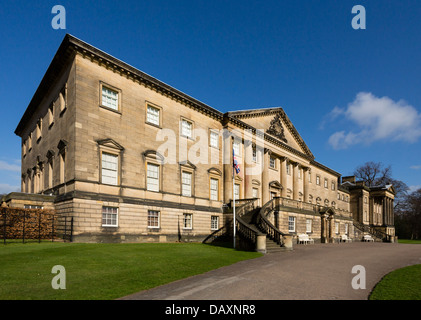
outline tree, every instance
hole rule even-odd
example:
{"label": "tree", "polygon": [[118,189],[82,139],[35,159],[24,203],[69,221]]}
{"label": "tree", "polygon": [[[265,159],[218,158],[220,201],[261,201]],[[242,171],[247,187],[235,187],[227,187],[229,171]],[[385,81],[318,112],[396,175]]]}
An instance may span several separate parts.
{"label": "tree", "polygon": [[395,218],[395,225],[397,234],[402,238],[418,239],[421,238],[421,189],[420,189],[404,196],[404,200],[401,207],[396,211]]}
{"label": "tree", "polygon": [[393,185],[396,193],[395,196],[395,208],[401,204],[409,189],[407,185],[402,181],[392,178],[392,169],[390,165],[386,167],[380,162],[373,162],[371,161],[357,167],[354,172],[354,176],[358,179],[364,181],[367,186],[371,187],[385,185]]}

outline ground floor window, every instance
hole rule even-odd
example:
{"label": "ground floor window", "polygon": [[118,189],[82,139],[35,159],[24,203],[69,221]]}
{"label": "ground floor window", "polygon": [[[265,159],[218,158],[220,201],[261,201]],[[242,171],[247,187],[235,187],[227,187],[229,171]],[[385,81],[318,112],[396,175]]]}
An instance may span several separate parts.
{"label": "ground floor window", "polygon": [[186,229],[192,229],[192,214],[184,213],[183,216],[183,228]]}
{"label": "ground floor window", "polygon": [[306,231],[307,233],[311,233],[312,231],[312,219],[306,219]]}
{"label": "ground floor window", "polygon": [[218,230],[219,226],[219,217],[217,216],[211,216],[211,230]]}
{"label": "ground floor window", "polygon": [[106,206],[102,207],[102,226],[107,227],[116,227],[119,225],[117,224],[118,218],[118,208],[114,207],[104,207]]}
{"label": "ground floor window", "polygon": [[295,217],[291,216],[289,216],[288,219],[288,228],[289,232],[295,232]]}
{"label": "ground floor window", "polygon": [[160,226],[159,222],[160,212],[158,211],[152,210],[148,210],[148,228],[159,228]]}

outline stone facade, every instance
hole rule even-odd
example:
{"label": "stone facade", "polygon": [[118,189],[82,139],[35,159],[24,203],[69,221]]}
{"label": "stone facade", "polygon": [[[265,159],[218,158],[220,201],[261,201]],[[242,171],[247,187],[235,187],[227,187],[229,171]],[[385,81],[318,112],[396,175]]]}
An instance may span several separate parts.
{"label": "stone facade", "polygon": [[[74,217],[74,240],[99,242],[188,241],[199,241],[228,222],[230,216],[222,210],[231,202],[234,191],[240,199],[259,198],[260,206],[277,196],[283,204],[275,221],[279,229],[293,234],[308,233],[317,240],[331,240],[337,235],[347,233],[352,237],[354,233],[353,221],[381,226],[385,225],[379,205],[382,194],[386,191],[388,199],[393,199],[392,191],[376,190],[376,196],[370,197],[371,191],[341,184],[341,175],[317,161],[281,107],[222,113],[212,108],[72,36],[67,34],[15,132],[22,140],[22,193],[52,195],[57,213]],[[240,168],[233,181],[233,148]],[[392,227],[389,202],[380,207],[388,208],[388,226]],[[323,216],[313,208],[330,208]],[[367,197],[368,202],[359,203]]]}

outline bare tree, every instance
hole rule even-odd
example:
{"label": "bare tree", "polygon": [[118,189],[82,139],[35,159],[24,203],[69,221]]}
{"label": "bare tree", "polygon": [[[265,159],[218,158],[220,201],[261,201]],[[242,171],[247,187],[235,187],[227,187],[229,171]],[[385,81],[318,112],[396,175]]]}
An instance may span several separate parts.
{"label": "bare tree", "polygon": [[389,180],[391,180],[391,166],[386,167],[385,168],[381,162],[373,162],[369,161],[355,169],[354,174],[356,178],[365,181],[366,185],[371,187],[373,186],[385,184]]}
{"label": "bare tree", "polygon": [[401,204],[405,197],[409,188],[403,181],[397,180],[392,178],[392,169],[390,165],[386,167],[380,162],[373,162],[371,161],[357,167],[354,172],[355,177],[360,180],[364,181],[367,186],[371,187],[392,184],[396,192],[395,197],[395,208]]}
{"label": "bare tree", "polygon": [[395,213],[396,231],[399,237],[413,239],[421,239],[421,189],[418,190],[404,196],[404,200],[401,207]]}

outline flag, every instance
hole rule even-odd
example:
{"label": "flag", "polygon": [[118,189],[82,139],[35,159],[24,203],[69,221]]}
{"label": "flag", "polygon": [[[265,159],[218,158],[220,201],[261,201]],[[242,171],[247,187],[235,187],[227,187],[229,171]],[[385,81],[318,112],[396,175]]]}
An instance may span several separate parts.
{"label": "flag", "polygon": [[235,153],[233,148],[233,167],[236,173],[239,174],[240,170],[239,164],[238,163],[235,157]]}

